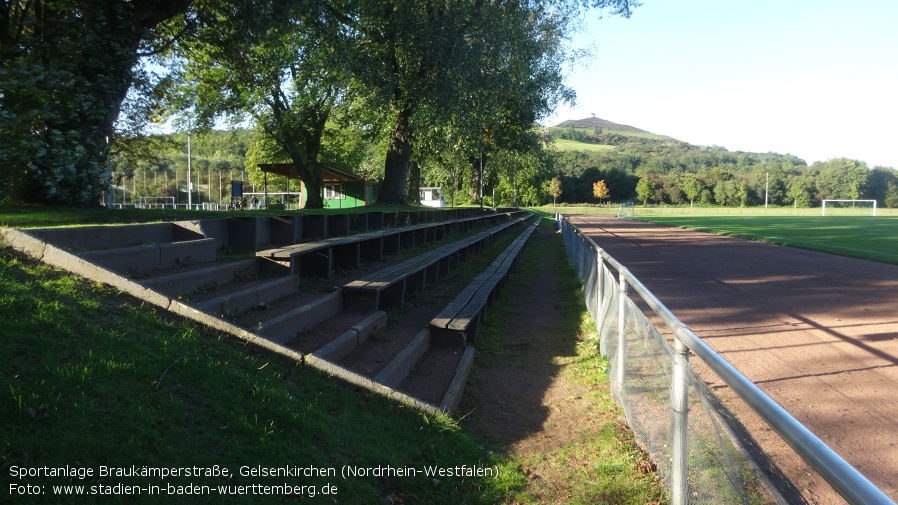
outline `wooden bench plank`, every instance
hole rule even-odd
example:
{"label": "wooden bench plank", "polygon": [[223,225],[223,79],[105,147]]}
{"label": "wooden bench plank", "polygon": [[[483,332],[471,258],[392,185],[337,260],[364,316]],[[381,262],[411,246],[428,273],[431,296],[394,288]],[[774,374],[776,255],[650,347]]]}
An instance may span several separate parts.
{"label": "wooden bench plank", "polygon": [[[515,224],[517,221],[511,221],[442,246],[423,254],[346,284],[343,288],[345,303],[349,306],[361,309],[387,310],[393,305],[402,306],[407,292],[415,292],[424,289],[426,283],[435,281],[443,270],[448,271],[449,263],[445,259],[484,242],[497,233]],[[401,293],[393,292],[401,289]],[[389,290],[389,295],[383,296]]]}
{"label": "wooden bench plank", "polygon": [[534,225],[528,227],[506,247],[488,267],[471,281],[431,322],[431,329],[435,338],[454,345],[461,341],[473,341],[476,336],[476,330],[488,304],[489,304],[509,273],[514,267],[521,252],[535,229]]}
{"label": "wooden bench plank", "polygon": [[[467,228],[478,223],[492,222],[497,218],[492,213],[474,217],[443,221],[435,221],[400,227],[379,229],[374,231],[345,236],[326,238],[312,242],[306,242],[259,251],[255,255],[289,266],[290,273],[296,275],[314,274],[315,271],[329,278],[338,267],[357,268],[363,258],[379,260],[386,254],[392,254],[400,250],[404,241],[413,244],[417,241],[440,238],[463,222]],[[318,259],[302,259],[316,254],[323,257]]]}

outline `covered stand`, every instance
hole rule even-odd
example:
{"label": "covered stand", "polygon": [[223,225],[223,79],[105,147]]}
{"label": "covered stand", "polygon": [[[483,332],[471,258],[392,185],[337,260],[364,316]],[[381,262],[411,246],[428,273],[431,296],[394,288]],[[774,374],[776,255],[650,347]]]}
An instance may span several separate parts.
{"label": "covered stand", "polygon": [[[373,202],[375,193],[374,184],[357,175],[334,168],[324,168],[322,178],[323,199],[325,207],[334,208],[348,208],[368,205]],[[301,186],[299,208],[303,208],[307,199],[307,187],[290,164],[259,164],[258,166],[265,176],[264,183],[264,197],[263,202],[269,202],[268,180],[267,176],[269,173],[300,181]]]}

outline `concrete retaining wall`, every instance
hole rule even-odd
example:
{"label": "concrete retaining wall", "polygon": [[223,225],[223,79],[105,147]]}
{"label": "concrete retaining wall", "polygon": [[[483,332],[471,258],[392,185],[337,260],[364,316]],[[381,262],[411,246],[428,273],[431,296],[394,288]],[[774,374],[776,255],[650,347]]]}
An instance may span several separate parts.
{"label": "concrete retaining wall", "polygon": [[183,240],[191,240],[203,238],[200,234],[191,231],[175,223],[158,223],[115,226],[100,226],[30,229],[28,232],[46,242],[65,249],[80,250],[92,250],[100,248],[113,248]]}

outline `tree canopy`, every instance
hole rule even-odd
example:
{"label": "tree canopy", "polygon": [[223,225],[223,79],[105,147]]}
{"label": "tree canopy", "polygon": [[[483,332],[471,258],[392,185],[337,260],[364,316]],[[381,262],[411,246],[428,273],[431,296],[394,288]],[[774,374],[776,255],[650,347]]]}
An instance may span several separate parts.
{"label": "tree canopy", "polygon": [[346,76],[335,55],[339,45],[339,33],[333,23],[328,27],[323,4],[302,0],[294,0],[265,4],[228,2],[208,7],[202,14],[203,21],[194,35],[183,40],[168,60],[177,69],[176,106],[182,116],[208,129],[219,116],[238,120],[249,117],[255,125],[258,136],[256,142],[267,145],[266,151],[276,161],[289,163],[308,188],[307,208],[322,208],[322,138],[333,109],[345,95]]}
{"label": "tree canopy", "polygon": [[[530,125],[571,94],[563,85],[561,67],[567,60],[565,39],[582,9],[601,8],[626,17],[635,3],[628,0],[532,0],[518,3],[483,0],[293,0],[262,5],[248,0],[46,0],[39,2],[3,0],[0,7],[0,199],[69,204],[95,203],[106,186],[105,159],[123,103],[137,106],[126,119],[158,112],[158,101],[163,98],[161,81],[139,63],[142,56],[170,55],[178,58],[185,84],[176,100],[198,126],[219,115],[249,115],[261,132],[290,158],[302,176],[314,183],[324,126],[334,106],[351,107],[358,124],[372,132],[386,131],[381,201],[403,202],[409,160],[418,141],[431,160],[506,148],[522,150],[534,145]],[[435,131],[453,132],[454,140],[436,139]],[[129,91],[143,97],[125,103]]]}
{"label": "tree canopy", "polygon": [[140,54],[154,52],[165,38],[155,27],[188,9],[189,0],[159,0],[136,2],[125,0],[56,0],[32,1],[4,0],[0,5],[0,199],[63,204],[84,204],[97,202],[106,185],[104,155],[123,101],[135,78],[135,70]]}

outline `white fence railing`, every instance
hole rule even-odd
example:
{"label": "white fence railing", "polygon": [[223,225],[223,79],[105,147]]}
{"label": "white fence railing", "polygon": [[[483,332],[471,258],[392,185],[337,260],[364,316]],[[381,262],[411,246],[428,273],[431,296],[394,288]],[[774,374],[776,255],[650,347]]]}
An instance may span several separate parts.
{"label": "white fence railing", "polygon": [[[560,224],[567,253],[584,285],[586,305],[597,326],[601,353],[609,359],[612,390],[621,404],[636,438],[650,454],[671,494],[671,504],[691,504],[751,503],[783,501],[778,491],[767,484],[768,479],[726,421],[719,402],[703,381],[696,377],[689,364],[689,352],[694,353],[755,411],[850,504],[895,504],[892,500],[707,345],[676,317],[626,268],[600,248],[595,242],[564,218]],[[637,301],[655,313],[674,336],[672,346],[637,306]]]}

